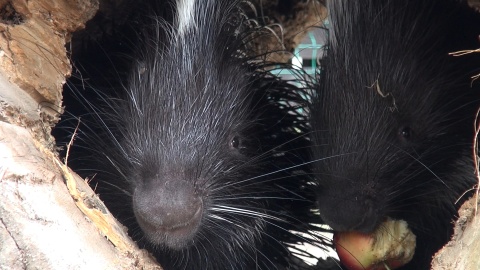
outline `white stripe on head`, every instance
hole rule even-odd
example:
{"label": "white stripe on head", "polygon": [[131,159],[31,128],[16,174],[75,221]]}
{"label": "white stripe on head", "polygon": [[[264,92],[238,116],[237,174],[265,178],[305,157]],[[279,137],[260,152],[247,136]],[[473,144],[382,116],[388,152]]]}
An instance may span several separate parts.
{"label": "white stripe on head", "polygon": [[[192,28],[190,27],[195,27],[195,0],[177,0],[177,15],[178,35],[183,36],[187,29]],[[205,0],[201,0],[199,1],[203,1]]]}

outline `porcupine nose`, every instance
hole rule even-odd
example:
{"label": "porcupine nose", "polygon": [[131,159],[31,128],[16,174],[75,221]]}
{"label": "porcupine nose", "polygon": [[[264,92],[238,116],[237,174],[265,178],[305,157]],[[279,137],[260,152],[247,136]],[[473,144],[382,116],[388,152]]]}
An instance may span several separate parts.
{"label": "porcupine nose", "polygon": [[174,180],[163,183],[153,183],[137,188],[134,193],[133,200],[133,208],[138,223],[148,239],[153,243],[166,245],[172,248],[182,248],[187,245],[192,239],[197,231],[201,221],[203,212],[203,203],[202,198],[195,190],[194,186],[190,183],[184,180],[176,181]]}

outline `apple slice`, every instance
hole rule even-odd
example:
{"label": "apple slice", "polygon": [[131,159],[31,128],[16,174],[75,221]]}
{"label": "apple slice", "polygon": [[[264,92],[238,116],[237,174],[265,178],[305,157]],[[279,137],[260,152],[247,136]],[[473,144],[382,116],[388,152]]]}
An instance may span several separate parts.
{"label": "apple slice", "polygon": [[414,254],[416,243],[416,236],[409,230],[408,225],[405,221],[389,219],[381,224],[376,231],[371,234],[365,234],[357,232],[338,232],[334,234],[333,242],[341,262],[345,266],[350,270],[386,270],[398,268],[408,263],[412,258]]}

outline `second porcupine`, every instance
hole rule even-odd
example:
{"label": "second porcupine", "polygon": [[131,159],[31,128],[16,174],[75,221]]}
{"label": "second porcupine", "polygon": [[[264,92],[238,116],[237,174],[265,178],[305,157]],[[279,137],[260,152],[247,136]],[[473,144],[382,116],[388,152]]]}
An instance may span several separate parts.
{"label": "second porcupine", "polygon": [[458,209],[476,183],[474,173],[473,150],[475,114],[480,104],[480,82],[471,80],[473,75],[480,73],[480,58],[478,54],[451,56],[450,52],[479,48],[480,18],[465,2],[441,0],[435,1],[329,0],[329,28],[326,55],[322,60],[311,109],[312,117],[314,163],[313,168],[316,180],[318,205],[323,220],[337,232],[354,231],[371,234],[387,217],[398,220],[405,220],[416,237],[416,249],[412,261],[400,269],[429,269],[431,258],[450,238]]}

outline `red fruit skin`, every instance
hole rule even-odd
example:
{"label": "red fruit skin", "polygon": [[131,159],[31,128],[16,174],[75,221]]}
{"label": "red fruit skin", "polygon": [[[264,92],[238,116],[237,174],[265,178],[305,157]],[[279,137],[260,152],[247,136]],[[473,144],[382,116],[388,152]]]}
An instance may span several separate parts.
{"label": "red fruit skin", "polygon": [[381,261],[373,255],[372,247],[373,243],[373,235],[365,234],[357,232],[338,232],[334,234],[333,242],[341,263],[350,270],[380,270],[395,269],[404,265],[404,263],[395,259],[385,261]]}
{"label": "red fruit skin", "polygon": [[333,238],[333,242],[341,263],[350,270],[357,270],[370,269],[367,260],[368,253],[371,248],[371,243],[372,239],[369,235],[352,232],[345,232],[343,233],[335,233]]}

